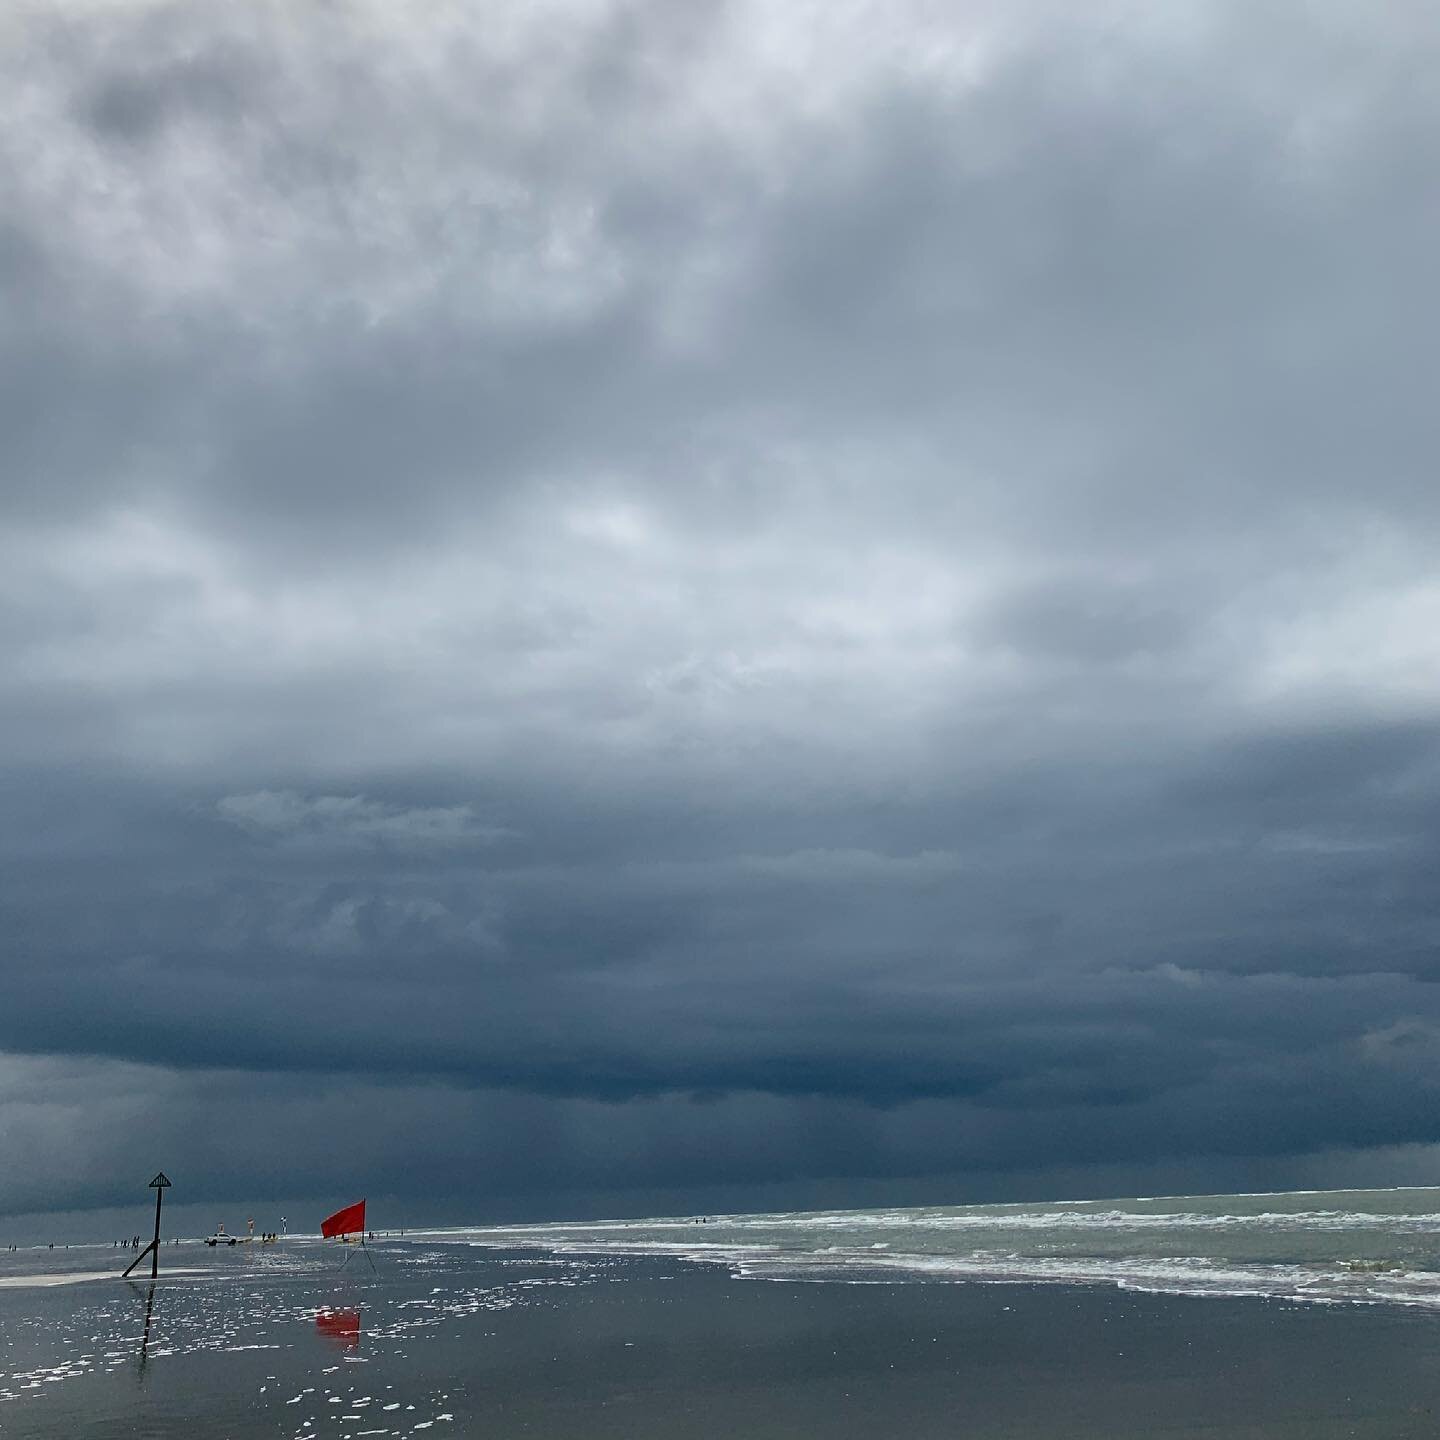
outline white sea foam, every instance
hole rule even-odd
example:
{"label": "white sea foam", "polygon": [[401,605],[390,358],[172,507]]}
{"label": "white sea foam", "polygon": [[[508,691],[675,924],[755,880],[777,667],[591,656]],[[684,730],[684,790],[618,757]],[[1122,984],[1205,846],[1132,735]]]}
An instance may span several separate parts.
{"label": "white sea foam", "polygon": [[[1324,1230],[1377,1229],[1422,1233],[1440,1229],[1440,1212],[1401,1216],[1377,1213],[1317,1211],[1301,1212],[1263,1212],[1248,1215],[1175,1212],[1139,1212],[1114,1209],[1102,1211],[1043,1210],[1005,1214],[888,1212],[878,1213],[854,1212],[816,1215],[739,1217],[727,1223],[743,1228],[818,1230],[830,1229],[845,1230],[884,1228],[967,1231],[1014,1230],[1119,1229],[1169,1231],[1191,1229],[1311,1228]],[[644,1222],[643,1228],[653,1228],[653,1222]]]}
{"label": "white sea foam", "polygon": [[737,1277],[886,1284],[912,1280],[1105,1284],[1174,1294],[1270,1296],[1317,1302],[1440,1304],[1440,1190],[1357,1191],[1117,1201],[722,1216],[682,1217],[455,1231],[452,1237],[483,1246],[530,1246],[566,1254],[664,1256],[728,1266]]}
{"label": "white sea foam", "polygon": [[832,1252],[811,1257],[782,1256],[738,1262],[736,1272],[749,1278],[780,1280],[839,1280],[854,1283],[887,1283],[910,1279],[1014,1283],[1105,1284],[1138,1291],[1179,1295],[1280,1298],[1308,1302],[1373,1304],[1383,1302],[1440,1307],[1440,1273],[1403,1271],[1371,1275],[1290,1265],[1225,1265],[1200,1257],[1175,1256],[1160,1260],[1026,1257],[1013,1255],[936,1256],[855,1252],[845,1256]]}

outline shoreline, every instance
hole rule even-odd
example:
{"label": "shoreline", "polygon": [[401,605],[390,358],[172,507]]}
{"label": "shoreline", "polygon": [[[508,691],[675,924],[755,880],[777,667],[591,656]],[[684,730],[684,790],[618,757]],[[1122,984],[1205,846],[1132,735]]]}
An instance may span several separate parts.
{"label": "shoreline", "polygon": [[150,1433],[214,1440],[278,1440],[362,1432],[412,1440],[556,1440],[582,1433],[594,1440],[724,1440],[742,1433],[750,1440],[870,1440],[875,1434],[904,1433],[908,1440],[1116,1440],[1164,1433],[1168,1440],[1333,1440],[1357,1434],[1393,1440],[1431,1434],[1416,1419],[1440,1413],[1440,1317],[1397,1308],[1253,1304],[1254,1297],[1215,1297],[1211,1306],[1109,1286],[1024,1283],[747,1283],[720,1266],[675,1256],[556,1256],[530,1246],[501,1249],[410,1237],[377,1248],[378,1273],[316,1269],[300,1255],[259,1275],[211,1256],[213,1284],[72,1286],[0,1290],[0,1330],[13,1345],[0,1364],[0,1427],[40,1440]]}

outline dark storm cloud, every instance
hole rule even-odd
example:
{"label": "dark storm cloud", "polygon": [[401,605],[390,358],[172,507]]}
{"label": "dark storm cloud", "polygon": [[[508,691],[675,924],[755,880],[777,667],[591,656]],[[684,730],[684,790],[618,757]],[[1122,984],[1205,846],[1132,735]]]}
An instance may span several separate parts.
{"label": "dark storm cloud", "polygon": [[[814,13],[573,3],[408,21],[380,6],[232,12],[137,3],[11,18],[0,149],[4,483],[0,491],[4,978],[0,1128],[38,1162],[0,1194],[7,1210],[114,1202],[130,1123],[165,1112],[165,1140],[208,1193],[307,1194],[324,1174],[541,1210],[563,1196],[791,1195],[827,1178],[903,1199],[902,1176],[1014,1192],[1026,1176],[1355,1177],[1350,1150],[1418,1157],[1433,1140],[1440,716],[1433,403],[1435,200],[1421,168],[1439,110],[1427,78],[1440,38],[1416,18],[1270,5],[1082,15],[1046,5]],[[228,1150],[203,1136],[204,1109],[223,1093],[237,1118]]]}

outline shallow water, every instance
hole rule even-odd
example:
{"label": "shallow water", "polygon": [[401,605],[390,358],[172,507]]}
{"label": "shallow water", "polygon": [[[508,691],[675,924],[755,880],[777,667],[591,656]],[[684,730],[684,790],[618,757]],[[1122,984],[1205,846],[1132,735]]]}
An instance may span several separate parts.
{"label": "shallow water", "polygon": [[[238,1250],[166,1249],[159,1285],[108,1278],[58,1285],[31,1282],[124,1267],[110,1246],[0,1255],[0,1304],[0,1435],[49,1440],[72,1436],[229,1437],[562,1437],[867,1437],[904,1433],[908,1440],[1116,1440],[1144,1436],[1261,1440],[1416,1437],[1440,1434],[1440,1313],[1389,1276],[1349,1276],[1334,1265],[1353,1242],[1366,1254],[1425,1243],[1434,1191],[1365,1197],[1226,1197],[1201,1201],[735,1217],[700,1227],[680,1221],[525,1230],[532,1249],[493,1248],[518,1232],[466,1230],[377,1242],[367,1254],[300,1239]],[[1303,1270],[1387,1294],[1354,1293],[1324,1304],[1222,1295],[1179,1263],[1200,1238],[1210,1275]],[[1104,1283],[953,1283],[1024,1266],[1053,1265],[1049,1280],[1103,1276]],[[1147,1264],[1176,1271],[1182,1297],[1129,1288]],[[1430,1272],[1414,1270],[1405,1286],[1424,1288]],[[649,1253],[579,1253],[639,1245]]]}
{"label": "shallow water", "polygon": [[951,1280],[1107,1284],[1164,1294],[1285,1297],[1315,1303],[1380,1303],[1440,1307],[1440,1188],[1060,1202],[1054,1204],[954,1207],[718,1216],[698,1225],[693,1217],[591,1224],[469,1229],[430,1233],[494,1246],[541,1245],[555,1253],[662,1254],[727,1264],[736,1274],[758,1278],[845,1281]]}

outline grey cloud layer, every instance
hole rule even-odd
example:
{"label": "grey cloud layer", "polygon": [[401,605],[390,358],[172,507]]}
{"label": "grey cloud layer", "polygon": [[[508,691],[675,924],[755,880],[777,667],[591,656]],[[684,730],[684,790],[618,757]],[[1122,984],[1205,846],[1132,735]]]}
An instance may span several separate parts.
{"label": "grey cloud layer", "polygon": [[[1300,1153],[1431,1141],[1440,729],[1433,250],[1434,28],[1417,15],[1324,7],[816,7],[562,4],[437,12],[420,25],[378,5],[230,10],[131,3],[10,15],[0,63],[0,422],[7,437],[0,514],[6,992],[0,1042],[19,1066],[153,1062],[182,1091],[248,1072],[272,1095],[384,1077],[375,1163],[465,1192],[485,1167],[432,1175],[384,1138],[529,1104],[645,1153],[651,1191],[721,1181],[678,1136],[695,1125],[743,1183]],[[620,1182],[560,1123],[506,1132],[530,1154],[529,1194]],[[119,1157],[67,1111],[54,1146],[78,1201],[102,1203]],[[299,1140],[277,1194],[311,1183]],[[824,1137],[870,1134],[868,1156]]]}

